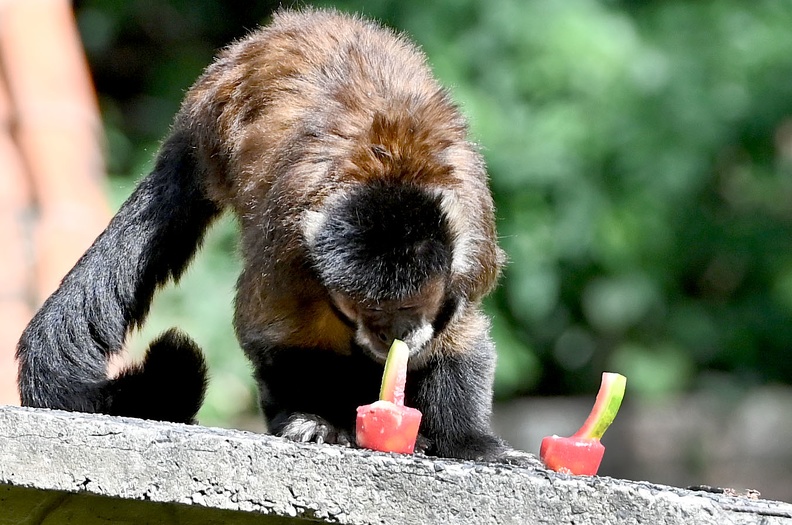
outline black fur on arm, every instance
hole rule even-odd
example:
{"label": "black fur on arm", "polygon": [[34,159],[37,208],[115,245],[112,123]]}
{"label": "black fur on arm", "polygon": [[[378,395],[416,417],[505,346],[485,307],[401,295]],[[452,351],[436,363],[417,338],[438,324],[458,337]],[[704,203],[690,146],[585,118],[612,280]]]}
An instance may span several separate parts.
{"label": "black fur on arm", "polygon": [[[193,342],[171,333],[150,348],[144,365],[127,370],[117,379],[108,379],[107,368],[109,357],[120,351],[128,330],[143,323],[156,288],[171,279],[178,279],[201,242],[206,228],[221,210],[204,195],[187,135],[176,132],[163,144],[154,171],[141,182],[104,231],[65,277],[60,286],[45,302],[24,331],[18,344],[19,384],[22,405],[153,418],[159,414],[158,403],[134,405],[134,398],[147,399],[144,390],[155,384],[161,397],[168,397],[165,367],[172,368],[173,377],[179,376],[181,368],[204,373],[203,359]],[[173,407],[171,414],[185,414],[200,402],[204,388],[190,387],[193,399],[182,399],[183,407]],[[172,392],[176,399],[183,398],[178,381],[174,381]],[[177,420],[192,420],[192,414]]]}
{"label": "black fur on arm", "polygon": [[[322,437],[323,441],[333,442],[327,436],[314,436],[309,420],[322,419],[321,424],[332,429],[338,435],[354,436],[356,407],[376,400],[384,366],[368,358],[358,348],[350,355],[341,355],[321,349],[269,346],[258,346],[254,352],[250,352],[255,367],[260,393],[260,403],[271,433],[288,437],[298,441],[313,441],[315,437]],[[297,418],[305,420],[301,425]]]}
{"label": "black fur on arm", "polygon": [[471,352],[435,357],[423,367],[408,374],[406,389],[406,402],[422,411],[423,415],[420,430],[426,454],[442,457],[488,461],[499,461],[501,456],[511,448],[490,429],[490,415],[492,399],[491,379],[495,363],[495,349],[487,335],[483,334]]}

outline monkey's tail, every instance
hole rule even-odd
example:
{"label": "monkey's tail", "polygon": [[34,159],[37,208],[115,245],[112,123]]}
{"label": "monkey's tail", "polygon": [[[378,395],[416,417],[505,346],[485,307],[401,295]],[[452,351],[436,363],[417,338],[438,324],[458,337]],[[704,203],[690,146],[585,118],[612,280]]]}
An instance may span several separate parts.
{"label": "monkey's tail", "polygon": [[[192,341],[174,331],[168,332],[151,347],[142,365],[130,367],[115,379],[108,378],[108,362],[111,356],[119,352],[129,330],[142,324],[147,314],[156,288],[172,279],[178,279],[202,241],[206,229],[221,210],[203,191],[188,135],[176,132],[162,145],[154,170],[139,185],[101,234],[62,281],[59,288],[48,298],[24,331],[18,344],[19,386],[22,404],[28,406],[182,421],[191,420],[203,398],[205,369],[200,351]],[[137,403],[134,398],[154,400],[150,403]]]}
{"label": "monkey's tail", "polygon": [[108,402],[108,414],[166,421],[192,423],[202,404],[207,384],[207,370],[201,350],[189,337],[175,329],[170,329],[150,344],[142,363],[126,367],[116,378],[108,381],[105,387],[105,395]]}

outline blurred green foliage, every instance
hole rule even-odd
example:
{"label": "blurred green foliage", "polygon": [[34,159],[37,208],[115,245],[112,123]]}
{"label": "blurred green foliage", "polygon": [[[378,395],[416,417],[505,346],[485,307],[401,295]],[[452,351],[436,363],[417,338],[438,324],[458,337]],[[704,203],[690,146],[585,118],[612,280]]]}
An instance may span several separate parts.
{"label": "blurred green foliage", "polygon": [[[488,302],[500,355],[496,389],[499,396],[592,392],[605,368],[629,376],[632,391],[652,396],[699,388],[733,389],[765,382],[792,383],[792,69],[792,4],[786,2],[722,0],[673,2],[568,0],[423,0],[321,2],[372,16],[408,33],[424,48],[434,69],[466,113],[487,158],[498,208],[500,238],[511,259],[500,287]],[[230,4],[216,0],[150,1],[84,0],[75,5],[106,118],[111,172],[126,178],[117,194],[123,194],[147,167],[183,93],[219,47],[265,20],[275,2]],[[159,298],[150,322],[157,330],[176,323],[194,334],[210,353],[216,381],[204,417],[216,424],[255,404],[245,364],[230,328],[232,289],[238,265],[233,259],[234,228],[230,220],[217,228],[183,287]]]}

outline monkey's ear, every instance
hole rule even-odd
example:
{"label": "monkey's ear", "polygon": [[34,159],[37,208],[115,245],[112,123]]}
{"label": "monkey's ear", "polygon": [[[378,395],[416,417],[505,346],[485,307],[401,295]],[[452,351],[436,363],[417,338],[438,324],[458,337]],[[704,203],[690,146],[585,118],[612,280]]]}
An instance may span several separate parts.
{"label": "monkey's ear", "polygon": [[142,362],[124,369],[119,376],[108,383],[108,398],[109,413],[115,415],[184,423],[193,423],[196,415],[202,404],[207,384],[207,367],[201,350],[195,342],[186,335],[176,329],[171,329],[163,334],[150,345]]}
{"label": "monkey's ear", "polygon": [[478,202],[466,201],[460,193],[448,188],[442,188],[435,191],[454,240],[454,246],[451,266],[453,277],[453,286],[462,295],[473,302],[477,301],[490,292],[495,285],[503,267],[507,262],[506,254],[497,244],[494,220],[488,217],[487,210],[492,211],[492,200],[486,195]]}

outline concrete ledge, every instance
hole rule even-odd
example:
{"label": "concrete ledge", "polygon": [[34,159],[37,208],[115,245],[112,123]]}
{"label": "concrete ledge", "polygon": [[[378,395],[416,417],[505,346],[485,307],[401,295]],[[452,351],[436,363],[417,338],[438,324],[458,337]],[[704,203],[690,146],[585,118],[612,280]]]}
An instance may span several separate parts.
{"label": "concrete ledge", "polygon": [[381,523],[407,524],[566,523],[581,525],[599,523],[725,524],[792,524],[792,504],[732,497],[601,477],[576,478],[534,469],[374,453],[331,446],[294,444],[278,438],[245,432],[14,407],[0,407],[0,524],[183,523],[199,524],[296,523],[323,522],[358,524]]}

